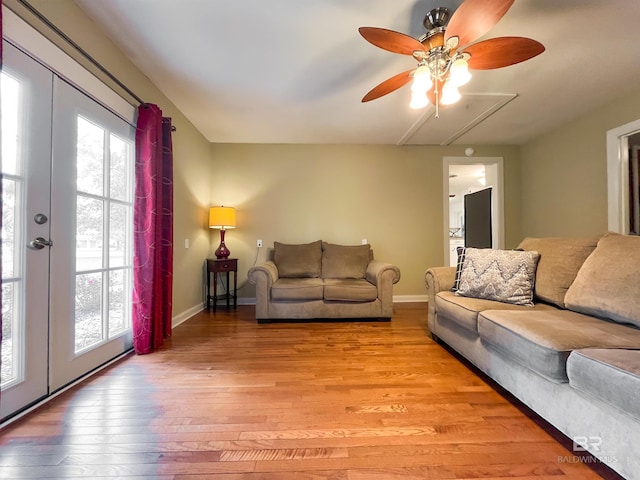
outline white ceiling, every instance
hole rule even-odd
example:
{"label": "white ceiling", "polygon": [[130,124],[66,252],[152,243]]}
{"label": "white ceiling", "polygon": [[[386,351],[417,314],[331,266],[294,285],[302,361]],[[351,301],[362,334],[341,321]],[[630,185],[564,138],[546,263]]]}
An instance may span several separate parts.
{"label": "white ceiling", "polygon": [[434,118],[432,107],[417,112],[409,109],[409,86],[363,105],[359,100],[376,84],[416,64],[411,57],[389,53],[366,42],[356,30],[361,26],[385,27],[417,37],[425,32],[421,22],[426,12],[436,6],[457,7],[459,0],[102,0],[74,0],[150,78],[209,141],[223,143],[440,144],[520,144],[637,87],[640,76],[640,0],[517,0],[505,16],[484,38],[513,35],[533,38],[545,45],[547,51],[532,60],[498,70],[475,71],[471,82],[462,88],[463,99],[455,105],[441,109],[440,118]]}

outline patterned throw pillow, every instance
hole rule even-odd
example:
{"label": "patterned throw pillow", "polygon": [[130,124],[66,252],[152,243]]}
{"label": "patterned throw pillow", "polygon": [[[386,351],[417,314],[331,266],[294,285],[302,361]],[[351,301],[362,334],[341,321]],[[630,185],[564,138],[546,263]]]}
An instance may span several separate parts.
{"label": "patterned throw pillow", "polygon": [[452,292],[456,292],[459,288],[460,278],[465,257],[465,247],[460,246],[456,248],[458,257],[457,258],[457,263],[454,283],[451,289]]}
{"label": "patterned throw pillow", "polygon": [[455,295],[493,300],[520,305],[533,306],[533,299],[536,267],[540,256],[537,251],[522,251],[466,248],[458,289]]}

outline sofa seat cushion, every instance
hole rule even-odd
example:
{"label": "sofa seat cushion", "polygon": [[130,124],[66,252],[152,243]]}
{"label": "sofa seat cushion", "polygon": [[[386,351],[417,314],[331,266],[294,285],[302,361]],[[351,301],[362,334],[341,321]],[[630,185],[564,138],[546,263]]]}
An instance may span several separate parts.
{"label": "sofa seat cushion", "polygon": [[318,278],[280,278],[271,286],[271,299],[274,301],[298,301],[321,300],[323,297],[323,291],[324,285],[322,279]]}
{"label": "sofa seat cushion", "polygon": [[640,350],[610,349],[583,349],[572,352],[567,362],[567,372],[570,386],[588,395],[593,396],[640,421],[640,357]]}
{"label": "sofa seat cushion", "polygon": [[456,296],[454,292],[446,291],[442,291],[437,294],[435,298],[436,310],[439,316],[445,317],[465,328],[474,332],[478,331],[477,322],[479,313],[485,310],[521,310],[530,311],[542,309],[555,309],[552,306],[542,303],[537,304],[532,307],[512,304],[491,300],[469,297]]}
{"label": "sofa seat cushion", "polygon": [[503,354],[552,381],[559,383],[567,383],[566,362],[571,351],[584,348],[640,348],[640,329],[608,321],[566,310],[552,309],[553,310],[521,311],[487,310],[478,315],[478,331],[482,341],[489,344]]}
{"label": "sofa seat cushion", "polygon": [[366,302],[372,301],[376,299],[378,295],[377,288],[369,282],[363,279],[324,279],[324,299],[328,301]]}

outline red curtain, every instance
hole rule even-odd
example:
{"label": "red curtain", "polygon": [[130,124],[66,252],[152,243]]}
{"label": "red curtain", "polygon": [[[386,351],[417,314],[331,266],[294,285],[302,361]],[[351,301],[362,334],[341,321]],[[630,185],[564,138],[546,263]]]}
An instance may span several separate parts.
{"label": "red curtain", "polygon": [[[0,0],[0,73],[2,70],[3,59],[2,42],[2,0]],[[2,347],[2,317],[0,313],[0,370],[2,366],[2,357],[1,353]],[[3,214],[2,207],[2,203],[0,200],[0,232],[2,228],[2,218]],[[0,292],[2,287],[2,266],[0,261]],[[0,180],[0,199],[2,196],[3,191],[2,188],[2,183]],[[2,311],[2,297],[0,293],[0,312]],[[0,246],[0,258],[2,257],[1,254],[1,243]],[[0,133],[0,145],[1,143],[1,131]],[[1,387],[0,389],[0,400],[1,398]]]}
{"label": "red curtain", "polygon": [[160,347],[165,339],[171,335],[172,297],[173,219],[173,160],[171,130],[171,118],[162,118],[162,112],[157,105],[143,104],[138,109],[136,140],[136,175],[134,213],[134,272],[133,313],[132,320],[134,350],[139,354],[149,353]]}

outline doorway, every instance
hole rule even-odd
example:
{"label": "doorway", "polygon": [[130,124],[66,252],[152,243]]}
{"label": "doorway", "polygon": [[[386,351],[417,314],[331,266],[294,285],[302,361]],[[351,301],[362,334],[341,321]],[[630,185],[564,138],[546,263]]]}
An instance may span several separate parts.
{"label": "doorway", "polygon": [[129,349],[132,343],[130,315],[131,308],[134,128],[63,80],[50,70],[6,41],[3,45],[2,98],[2,180],[3,184],[2,267],[2,351],[0,421],[12,416]]}
{"label": "doorway", "polygon": [[443,162],[444,250],[444,265],[457,265],[457,246],[464,246],[464,195],[486,189],[491,187],[491,214],[492,222],[491,226],[492,248],[504,248],[503,207],[503,157],[443,157]]}
{"label": "doorway", "polygon": [[608,208],[608,230],[622,234],[635,234],[636,226],[640,221],[637,211],[633,209],[634,197],[637,202],[638,194],[636,189],[634,192],[634,186],[637,182],[637,176],[633,185],[630,180],[638,169],[637,159],[634,164],[633,151],[637,152],[640,144],[640,119],[634,121],[608,131],[607,136],[607,174]]}

